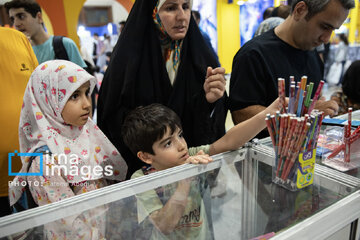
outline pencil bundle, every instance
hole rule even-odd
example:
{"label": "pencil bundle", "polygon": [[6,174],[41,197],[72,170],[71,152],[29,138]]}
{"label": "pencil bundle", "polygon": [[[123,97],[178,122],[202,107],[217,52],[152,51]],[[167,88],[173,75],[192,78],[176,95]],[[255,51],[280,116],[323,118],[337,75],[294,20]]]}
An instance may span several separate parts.
{"label": "pencil bundle", "polygon": [[296,170],[299,166],[298,159],[299,153],[310,151],[316,148],[317,139],[320,133],[320,129],[323,117],[323,113],[313,109],[320,95],[324,83],[322,80],[316,91],[313,99],[311,99],[311,94],[313,90],[313,82],[306,86],[307,78],[305,75],[296,85],[294,78],[290,76],[289,93],[289,104],[287,109],[285,103],[285,81],[282,77],[278,79],[278,85],[280,110],[274,115],[268,114],[265,119],[267,126],[275,151],[275,169],[274,173],[279,180],[295,182],[297,172]]}

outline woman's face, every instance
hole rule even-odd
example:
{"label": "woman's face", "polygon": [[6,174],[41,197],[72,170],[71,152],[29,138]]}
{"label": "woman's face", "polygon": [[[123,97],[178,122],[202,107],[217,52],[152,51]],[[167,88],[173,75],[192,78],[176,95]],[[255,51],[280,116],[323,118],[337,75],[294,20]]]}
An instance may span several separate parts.
{"label": "woman's face", "polygon": [[171,38],[173,40],[179,40],[184,38],[188,30],[190,19],[191,13],[190,4],[190,0],[167,0],[161,7],[159,11],[159,16],[165,30]]}

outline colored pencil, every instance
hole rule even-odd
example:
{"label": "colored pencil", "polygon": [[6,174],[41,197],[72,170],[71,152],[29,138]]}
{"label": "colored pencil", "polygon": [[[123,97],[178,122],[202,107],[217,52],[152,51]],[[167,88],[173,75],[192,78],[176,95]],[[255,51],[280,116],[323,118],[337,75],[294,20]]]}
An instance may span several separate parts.
{"label": "colored pencil", "polygon": [[319,99],[324,83],[324,82],[322,79],[319,84],[317,89],[313,98],[313,100],[309,108],[308,113],[308,114],[312,114],[311,113],[315,106],[316,101]]}

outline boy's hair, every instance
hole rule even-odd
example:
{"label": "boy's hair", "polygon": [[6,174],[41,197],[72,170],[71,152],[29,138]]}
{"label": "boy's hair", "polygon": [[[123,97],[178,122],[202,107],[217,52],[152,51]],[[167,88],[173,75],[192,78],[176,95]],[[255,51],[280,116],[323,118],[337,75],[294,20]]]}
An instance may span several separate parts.
{"label": "boy's hair", "polygon": [[125,144],[135,155],[140,151],[146,152],[151,154],[155,154],[152,147],[154,143],[162,138],[166,132],[169,127],[172,135],[177,128],[182,129],[181,122],[179,118],[176,113],[167,107],[160,104],[150,104],[152,105],[138,107],[129,113],[126,117],[122,127],[122,137]]}
{"label": "boy's hair", "polygon": [[31,0],[13,0],[9,2],[6,2],[4,6],[5,6],[7,12],[9,15],[9,10],[13,8],[16,9],[20,8],[24,8],[24,10],[30,14],[31,14],[31,16],[35,18],[37,13],[40,12],[41,12],[41,8],[39,4],[35,1]]}
{"label": "boy's hair", "polygon": [[355,3],[354,0],[293,0],[292,2],[291,13],[293,12],[296,5],[298,3],[302,1],[305,2],[308,7],[308,13],[306,17],[307,21],[308,20],[312,17],[318,13],[323,11],[330,2],[331,1],[339,1],[345,9],[350,10],[350,9],[355,7]]}

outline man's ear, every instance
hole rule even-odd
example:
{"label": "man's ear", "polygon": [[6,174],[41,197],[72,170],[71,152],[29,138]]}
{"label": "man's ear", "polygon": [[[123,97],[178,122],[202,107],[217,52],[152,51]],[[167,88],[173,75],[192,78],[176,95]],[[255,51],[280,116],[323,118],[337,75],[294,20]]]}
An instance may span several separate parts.
{"label": "man's ear", "polygon": [[41,25],[44,21],[43,20],[43,18],[42,13],[39,11],[38,13],[37,11],[36,18]]}
{"label": "man's ear", "polygon": [[297,3],[294,9],[292,14],[294,17],[294,19],[298,21],[299,20],[305,17],[308,13],[308,8],[307,4],[303,1],[301,1]]}
{"label": "man's ear", "polygon": [[140,150],[137,154],[137,157],[144,162],[150,165],[152,164],[153,160],[153,155],[149,153],[141,151]]}

